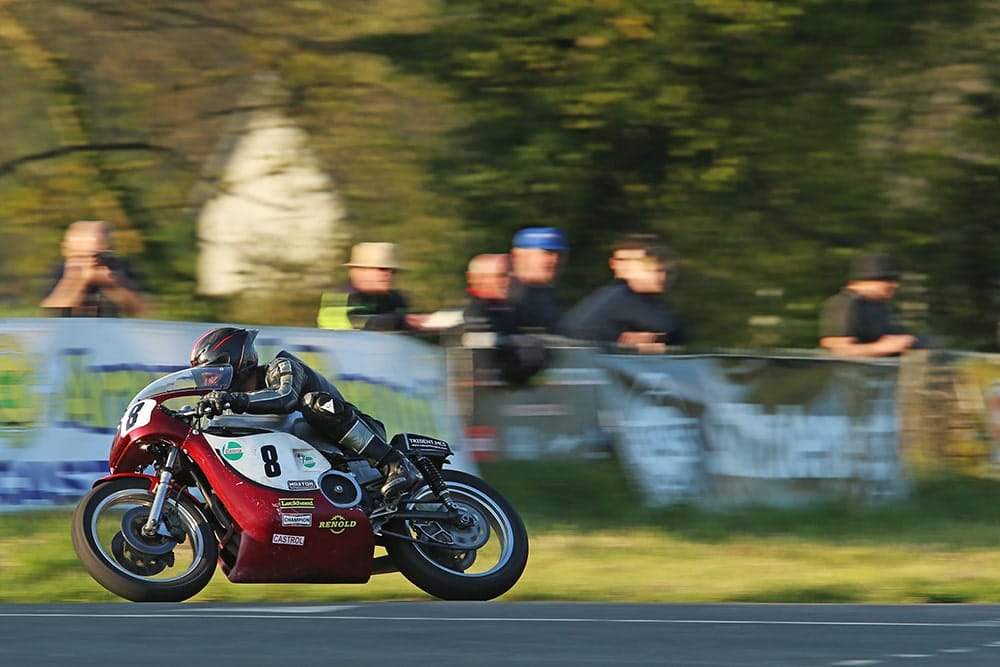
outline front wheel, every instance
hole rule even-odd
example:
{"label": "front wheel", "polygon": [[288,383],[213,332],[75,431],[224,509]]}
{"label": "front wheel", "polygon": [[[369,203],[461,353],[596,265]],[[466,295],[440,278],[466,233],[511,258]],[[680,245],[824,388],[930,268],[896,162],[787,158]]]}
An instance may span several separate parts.
{"label": "front wheel", "polygon": [[[522,519],[514,508],[496,489],[477,477],[456,470],[443,470],[442,475],[453,500],[464,513],[473,518],[474,525],[462,528],[439,521],[400,519],[386,526],[392,531],[426,541],[451,543],[432,546],[397,538],[386,538],[386,550],[400,572],[415,585],[431,595],[446,600],[488,600],[502,595],[518,581],[526,565],[528,556],[528,535]],[[407,509],[435,511],[443,509],[443,505],[429,487],[422,487],[406,504]],[[474,548],[462,548],[463,543],[478,545]]]}
{"label": "front wheel", "polygon": [[139,602],[180,602],[198,593],[208,584],[214,573],[218,556],[218,545],[212,530],[193,501],[185,497],[166,500],[162,515],[172,537],[158,536],[149,539],[141,535],[141,527],[148,517],[153,500],[149,480],[141,478],[120,478],[101,483],[85,495],[77,506],[72,523],[72,542],[79,559],[90,575],[109,591],[129,600]]}

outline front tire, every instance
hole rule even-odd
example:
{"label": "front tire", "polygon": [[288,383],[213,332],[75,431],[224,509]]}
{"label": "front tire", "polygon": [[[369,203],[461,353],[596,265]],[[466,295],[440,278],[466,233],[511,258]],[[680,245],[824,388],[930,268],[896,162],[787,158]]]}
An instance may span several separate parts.
{"label": "front tire", "polygon": [[79,559],[90,575],[109,591],[126,599],[137,602],[180,602],[193,596],[202,590],[213,576],[218,558],[218,545],[212,530],[195,502],[186,497],[168,499],[164,506],[163,516],[183,537],[177,540],[162,537],[148,542],[150,550],[144,551],[123,535],[123,529],[143,523],[153,502],[149,479],[141,478],[120,478],[101,483],[85,495],[76,508],[72,522],[72,542]]}
{"label": "front tire", "polygon": [[[387,538],[385,548],[400,572],[415,585],[429,594],[445,600],[489,600],[504,594],[518,581],[526,565],[528,556],[528,538],[526,529],[517,511],[496,489],[477,477],[456,470],[443,470],[442,475],[455,503],[478,521],[486,523],[465,532],[462,536],[474,542],[468,533],[489,534],[489,541],[475,549],[431,547],[400,539]],[[390,531],[423,538],[453,531],[455,527],[432,521],[401,519],[387,525]],[[443,506],[431,489],[425,486],[415,492],[412,498],[405,503],[406,508],[440,510]]]}

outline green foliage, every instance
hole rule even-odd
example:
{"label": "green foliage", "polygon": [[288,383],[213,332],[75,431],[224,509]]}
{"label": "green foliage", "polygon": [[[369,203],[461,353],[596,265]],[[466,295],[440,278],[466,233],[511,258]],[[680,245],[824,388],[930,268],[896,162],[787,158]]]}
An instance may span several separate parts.
{"label": "green foliage", "polygon": [[[149,3],[136,0],[54,0],[45,13],[26,2],[5,3],[0,18],[7,40],[0,51],[0,79],[10,81],[0,113],[0,191],[2,302],[14,313],[38,301],[64,225],[72,219],[99,215],[113,222],[164,317],[255,321],[263,313],[285,324],[310,325],[315,315],[314,294],[277,311],[255,299],[193,303],[197,208],[218,186],[217,164],[243,113],[258,104],[276,106],[308,131],[311,145],[345,203],[351,240],[395,240],[406,247],[408,268],[403,287],[424,310],[461,303],[464,263],[476,252],[505,250],[518,226],[543,223],[564,228],[572,241],[562,285],[570,303],[607,281],[607,248],[621,231],[656,231],[681,255],[681,276],[669,298],[691,322],[698,346],[814,346],[818,304],[840,286],[850,256],[865,249],[890,251],[908,271],[910,304],[919,332],[939,334],[952,346],[994,350],[1000,309],[997,97],[999,0],[872,2],[868,0],[700,0],[692,2],[653,0],[417,0],[264,3],[259,0]],[[262,98],[263,81],[280,82],[284,95]],[[340,266],[330,268],[331,282],[345,278]]]}

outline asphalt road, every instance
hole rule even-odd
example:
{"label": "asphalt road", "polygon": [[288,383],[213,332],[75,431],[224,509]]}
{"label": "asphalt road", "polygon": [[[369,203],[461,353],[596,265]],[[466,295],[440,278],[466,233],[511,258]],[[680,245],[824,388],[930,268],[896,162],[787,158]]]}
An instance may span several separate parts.
{"label": "asphalt road", "polygon": [[184,603],[180,604],[129,604],[0,605],[0,665],[110,666],[119,664],[281,666],[302,664],[411,666],[528,665],[666,665],[700,667],[859,667],[872,664],[888,667],[993,667],[1000,664],[1000,605],[616,605],[580,603],[503,603],[397,602],[317,605]]}

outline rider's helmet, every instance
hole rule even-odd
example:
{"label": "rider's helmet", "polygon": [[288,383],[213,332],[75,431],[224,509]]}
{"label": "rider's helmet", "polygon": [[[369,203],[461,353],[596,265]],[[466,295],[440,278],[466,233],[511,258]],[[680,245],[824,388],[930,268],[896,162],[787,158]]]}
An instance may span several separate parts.
{"label": "rider's helmet", "polygon": [[192,367],[214,365],[232,365],[234,374],[233,387],[239,387],[254,373],[258,363],[258,356],[254,343],[259,330],[233,327],[218,327],[210,330],[201,335],[195,342],[191,352],[190,363]]}

